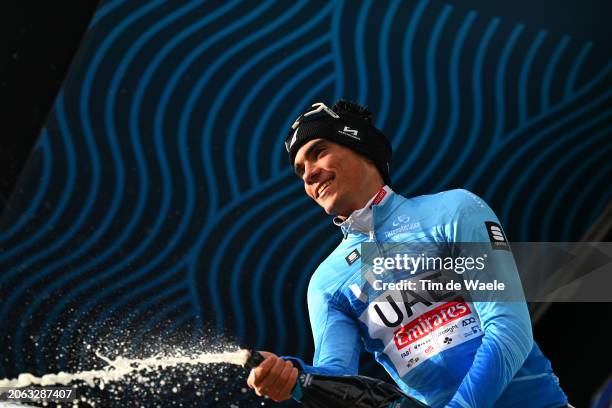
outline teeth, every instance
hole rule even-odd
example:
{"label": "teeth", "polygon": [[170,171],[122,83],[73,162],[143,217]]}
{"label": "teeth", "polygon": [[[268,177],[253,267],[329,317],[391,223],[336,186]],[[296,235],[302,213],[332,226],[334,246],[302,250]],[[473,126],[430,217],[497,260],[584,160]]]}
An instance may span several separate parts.
{"label": "teeth", "polygon": [[330,180],[326,182],[320,187],[318,196],[320,196],[327,187],[331,184],[331,180]]}

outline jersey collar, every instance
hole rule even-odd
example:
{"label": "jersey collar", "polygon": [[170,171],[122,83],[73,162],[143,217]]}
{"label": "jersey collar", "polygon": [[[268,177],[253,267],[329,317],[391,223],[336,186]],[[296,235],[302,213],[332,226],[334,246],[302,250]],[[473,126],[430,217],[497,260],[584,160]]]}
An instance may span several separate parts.
{"label": "jersey collar", "polygon": [[354,232],[368,233],[374,230],[372,211],[373,206],[384,206],[394,192],[389,186],[384,185],[366,204],[363,208],[355,211],[347,218],[344,221],[338,217],[334,217],[333,221],[335,225],[341,227],[345,239],[349,233]]}

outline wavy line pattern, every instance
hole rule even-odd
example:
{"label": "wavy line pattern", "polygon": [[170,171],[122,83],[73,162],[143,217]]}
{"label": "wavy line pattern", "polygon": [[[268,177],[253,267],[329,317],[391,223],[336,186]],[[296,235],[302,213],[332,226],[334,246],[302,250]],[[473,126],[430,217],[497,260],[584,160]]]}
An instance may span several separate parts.
{"label": "wavy line pattern", "polygon": [[[495,208],[512,240],[577,240],[610,199],[610,116],[612,112],[612,63],[608,50],[504,16],[489,18],[441,1],[393,2],[276,2],[244,3],[239,1],[135,2],[105,1],[97,11],[11,203],[0,221],[0,378],[24,371],[44,372],[78,367],[91,359],[86,346],[131,332],[134,350],[143,347],[152,336],[190,331],[194,337],[214,334],[240,344],[310,358],[312,347],[305,297],[310,274],[339,241],[339,233],[303,193],[290,168],[281,142],[289,125],[307,104],[344,97],[368,104],[394,147],[393,188],[408,196],[464,186],[485,198]],[[215,386],[220,393],[242,388],[244,379],[238,376]],[[370,375],[384,375],[367,358],[362,370]],[[242,406],[259,404],[250,393],[237,397]],[[213,395],[192,405],[215,405]]]}

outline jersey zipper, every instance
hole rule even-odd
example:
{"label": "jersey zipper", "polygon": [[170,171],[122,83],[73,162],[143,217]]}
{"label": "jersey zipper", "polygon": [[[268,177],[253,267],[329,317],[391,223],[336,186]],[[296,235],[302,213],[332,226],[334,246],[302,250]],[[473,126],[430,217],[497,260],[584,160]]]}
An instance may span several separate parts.
{"label": "jersey zipper", "polygon": [[375,243],[377,248],[378,253],[381,257],[385,257],[384,250],[384,249],[381,243],[376,239],[375,230],[375,208],[376,207],[372,208],[372,224],[370,232],[369,230],[370,241]]}

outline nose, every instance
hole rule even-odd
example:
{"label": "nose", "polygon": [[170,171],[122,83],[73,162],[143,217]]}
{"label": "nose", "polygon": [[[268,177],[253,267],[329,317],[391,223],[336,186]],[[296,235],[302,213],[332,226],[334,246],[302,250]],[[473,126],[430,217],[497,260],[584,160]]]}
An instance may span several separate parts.
{"label": "nose", "polygon": [[304,165],[304,170],[303,179],[305,183],[309,185],[315,182],[316,182],[317,179],[320,173],[320,168],[314,164],[306,162]]}

